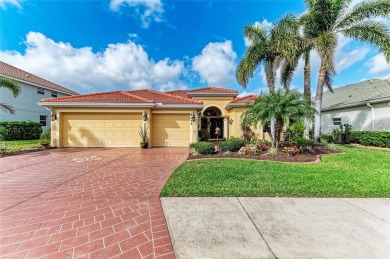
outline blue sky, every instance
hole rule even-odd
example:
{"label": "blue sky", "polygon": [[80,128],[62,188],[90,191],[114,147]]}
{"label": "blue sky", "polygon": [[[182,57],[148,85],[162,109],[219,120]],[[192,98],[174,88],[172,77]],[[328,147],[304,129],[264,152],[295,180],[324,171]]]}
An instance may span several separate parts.
{"label": "blue sky", "polygon": [[[162,1],[158,0],[56,1],[0,0],[0,60],[21,68],[47,79],[81,93],[147,88],[167,90],[214,86],[228,87],[244,92],[235,79],[235,68],[246,48],[243,32],[244,25],[260,24],[267,27],[289,12],[298,15],[305,10],[304,0],[238,1]],[[375,48],[340,37],[336,58],[338,74],[334,82],[335,87],[372,78],[390,78],[390,67],[378,53]],[[265,77],[260,69],[251,81],[245,93],[258,93],[266,90]],[[292,83],[293,87],[301,89],[303,84],[302,65],[300,65]],[[313,77],[312,81],[314,90],[319,63],[319,58],[314,55],[312,61]],[[354,5],[362,0],[353,0]],[[388,19],[383,21],[389,23]]]}

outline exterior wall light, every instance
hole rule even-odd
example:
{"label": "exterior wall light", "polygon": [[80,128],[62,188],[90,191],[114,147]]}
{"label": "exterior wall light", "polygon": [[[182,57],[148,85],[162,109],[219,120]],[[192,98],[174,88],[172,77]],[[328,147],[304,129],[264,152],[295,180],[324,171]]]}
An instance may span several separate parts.
{"label": "exterior wall light", "polygon": [[51,115],[51,121],[56,121],[57,120],[57,116],[56,113],[52,112]]}
{"label": "exterior wall light", "polygon": [[229,119],[229,124],[232,125],[234,121],[232,120],[234,119]]}
{"label": "exterior wall light", "polygon": [[146,111],[144,111],[142,117],[143,121],[147,121],[148,116],[147,115]]}
{"label": "exterior wall light", "polygon": [[195,115],[192,113],[191,116],[190,120],[191,118],[191,126],[192,124],[193,123],[194,123],[196,119]]}

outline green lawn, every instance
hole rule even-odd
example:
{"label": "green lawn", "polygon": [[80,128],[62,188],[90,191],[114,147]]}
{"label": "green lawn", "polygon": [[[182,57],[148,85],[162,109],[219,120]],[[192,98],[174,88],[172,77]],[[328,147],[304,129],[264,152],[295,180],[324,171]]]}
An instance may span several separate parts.
{"label": "green lawn", "polygon": [[346,154],[324,155],[322,163],[302,165],[249,160],[219,159],[201,160],[183,163],[172,175],[165,186],[161,194],[163,196],[265,196],[326,197],[390,197],[390,152],[352,147],[341,146],[337,147]]}
{"label": "green lawn", "polygon": [[5,141],[0,141],[0,146],[1,148],[4,144],[8,145],[8,149],[6,150],[13,151],[19,151],[26,148],[39,147],[41,142],[41,140],[37,139],[39,140],[23,140]]}

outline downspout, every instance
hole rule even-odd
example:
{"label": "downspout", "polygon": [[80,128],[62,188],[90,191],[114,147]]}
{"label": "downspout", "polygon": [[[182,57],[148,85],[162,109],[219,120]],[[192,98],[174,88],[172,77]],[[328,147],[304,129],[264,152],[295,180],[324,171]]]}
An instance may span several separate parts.
{"label": "downspout", "polygon": [[374,131],[375,131],[375,116],[374,107],[369,103],[367,103],[367,106],[371,108],[371,130]]}

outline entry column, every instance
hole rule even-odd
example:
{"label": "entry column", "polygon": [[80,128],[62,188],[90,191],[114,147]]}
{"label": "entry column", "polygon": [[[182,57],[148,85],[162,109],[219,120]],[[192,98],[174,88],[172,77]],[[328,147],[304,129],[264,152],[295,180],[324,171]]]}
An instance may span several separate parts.
{"label": "entry column", "polygon": [[226,139],[228,138],[228,117],[224,117],[223,120],[223,138]]}

